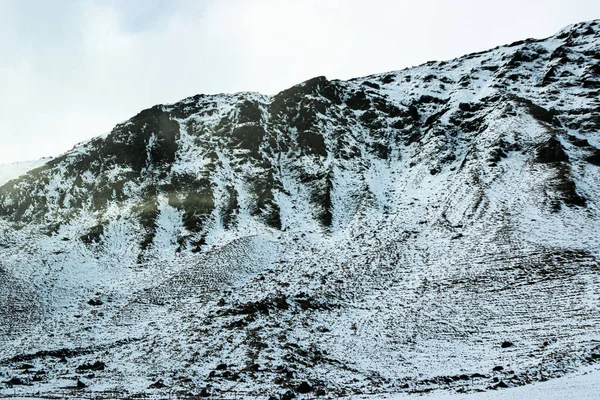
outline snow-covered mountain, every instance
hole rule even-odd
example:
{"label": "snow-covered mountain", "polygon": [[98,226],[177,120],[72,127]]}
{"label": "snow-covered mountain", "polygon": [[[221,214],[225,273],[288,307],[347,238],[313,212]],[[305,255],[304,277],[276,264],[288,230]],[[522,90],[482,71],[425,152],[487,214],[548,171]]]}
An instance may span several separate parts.
{"label": "snow-covered mountain", "polygon": [[345,81],[315,78],[272,96],[251,93],[200,95],[145,110],[105,135],[78,146],[0,188],[0,377],[0,393],[65,393],[66,389],[103,395],[191,396],[195,395],[292,396],[307,393],[333,397],[363,393],[416,392],[444,389],[466,392],[515,386],[556,377],[600,361],[600,20],[569,26],[551,38],[526,40],[452,60]]}
{"label": "snow-covered mountain", "polygon": [[51,156],[46,158],[42,158],[38,160],[26,161],[22,162],[4,163],[0,163],[0,186],[4,185],[9,181],[18,177],[36,168],[41,166],[51,160]]}

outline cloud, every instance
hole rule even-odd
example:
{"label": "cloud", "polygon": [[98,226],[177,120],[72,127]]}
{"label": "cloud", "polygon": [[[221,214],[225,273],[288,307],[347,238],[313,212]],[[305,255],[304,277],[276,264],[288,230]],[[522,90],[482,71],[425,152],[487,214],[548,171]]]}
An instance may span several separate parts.
{"label": "cloud", "polygon": [[509,0],[493,3],[470,0],[444,1],[425,0],[418,2],[379,0],[364,1],[356,0],[125,0],[28,0],[0,0],[0,156],[0,162],[54,155],[69,149],[77,142],[108,131],[117,123],[154,104],[173,102],[192,94],[243,91],[274,93],[319,74],[334,78],[347,78],[406,67],[435,59],[446,59],[531,36],[549,36],[566,24],[600,15],[600,3],[589,1],[525,1]]}

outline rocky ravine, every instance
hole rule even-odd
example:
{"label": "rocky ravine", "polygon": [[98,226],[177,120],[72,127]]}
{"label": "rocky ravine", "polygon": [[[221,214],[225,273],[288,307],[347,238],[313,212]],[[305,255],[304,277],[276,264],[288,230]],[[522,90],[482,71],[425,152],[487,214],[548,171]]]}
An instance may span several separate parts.
{"label": "rocky ravine", "polygon": [[333,397],[358,393],[415,392],[443,389],[466,391],[503,388],[556,377],[600,360],[600,244],[600,21],[572,25],[546,40],[531,39],[455,59],[347,81],[315,78],[273,96],[248,93],[193,96],[173,105],[157,105],[116,126],[111,133],[82,144],[0,187],[0,394],[29,393],[107,396],[144,394],[153,397],[242,394],[247,397],[322,395]]}

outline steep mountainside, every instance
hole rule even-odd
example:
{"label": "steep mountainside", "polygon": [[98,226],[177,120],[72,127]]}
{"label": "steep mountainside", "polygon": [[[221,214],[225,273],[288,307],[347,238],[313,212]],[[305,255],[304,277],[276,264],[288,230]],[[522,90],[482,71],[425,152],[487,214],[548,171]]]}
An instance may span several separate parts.
{"label": "steep mountainside", "polygon": [[246,397],[310,393],[334,397],[356,393],[417,392],[443,388],[460,391],[503,388],[556,377],[600,360],[600,20],[569,26],[549,39],[531,39],[455,59],[346,81],[315,78],[270,97],[254,93],[200,95],[145,110],[104,136],[93,139],[0,187],[0,377],[0,393],[62,393],[69,389],[100,396],[118,393],[154,396],[241,393]]}

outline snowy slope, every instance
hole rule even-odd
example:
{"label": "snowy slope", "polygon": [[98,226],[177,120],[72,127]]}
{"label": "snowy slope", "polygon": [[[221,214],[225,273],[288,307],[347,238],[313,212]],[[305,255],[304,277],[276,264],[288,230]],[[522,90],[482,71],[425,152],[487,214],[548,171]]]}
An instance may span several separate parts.
{"label": "snowy slope", "polygon": [[43,158],[38,160],[19,162],[0,164],[0,186],[4,185],[4,184],[13,179],[17,178],[22,175],[29,171],[41,166],[50,160],[50,158]]}
{"label": "snowy slope", "polygon": [[0,374],[5,377],[0,392],[62,394],[78,386],[81,393],[188,397],[204,393],[264,397],[308,393],[335,397],[366,393],[418,393],[439,390],[470,392],[526,385],[595,365],[600,358],[600,246],[600,23],[594,21],[569,26],[551,38],[528,40],[451,60],[345,81],[315,78],[270,97],[254,93],[198,95],[174,104],[155,106],[116,126],[111,133],[82,144],[0,188]]}
{"label": "snowy slope", "polygon": [[[586,371],[586,373],[581,375],[571,375],[549,381],[529,385],[516,388],[506,389],[498,391],[466,394],[460,394],[438,393],[425,395],[419,398],[423,400],[590,400],[597,399],[600,388],[600,371]],[[414,398],[414,396],[404,395],[392,395],[388,396],[371,397],[371,400],[375,398],[401,400]]]}

